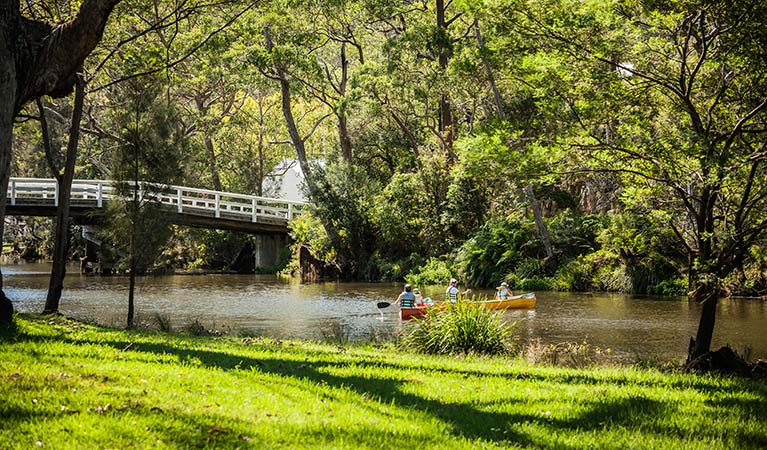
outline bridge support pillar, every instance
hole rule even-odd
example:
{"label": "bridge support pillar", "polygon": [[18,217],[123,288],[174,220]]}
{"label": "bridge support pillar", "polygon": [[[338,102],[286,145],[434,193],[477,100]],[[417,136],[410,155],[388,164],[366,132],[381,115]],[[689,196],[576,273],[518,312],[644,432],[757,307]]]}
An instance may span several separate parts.
{"label": "bridge support pillar", "polygon": [[288,253],[281,251],[289,246],[287,234],[269,234],[267,235],[256,235],[254,253],[256,272],[260,269],[269,268],[285,262],[281,259]]}

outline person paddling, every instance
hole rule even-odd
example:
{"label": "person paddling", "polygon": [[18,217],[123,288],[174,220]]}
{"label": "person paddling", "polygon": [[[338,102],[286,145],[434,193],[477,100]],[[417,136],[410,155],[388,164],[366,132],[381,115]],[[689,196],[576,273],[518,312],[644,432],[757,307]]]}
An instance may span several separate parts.
{"label": "person paddling", "polygon": [[496,293],[496,300],[504,300],[512,297],[513,295],[512,291],[509,288],[507,283],[506,282],[502,282],[500,286],[496,288],[497,292]]}
{"label": "person paddling", "polygon": [[405,284],[403,292],[399,294],[398,298],[396,300],[393,304],[399,304],[401,309],[411,308],[415,308],[415,296],[412,290],[412,286],[409,284]]}
{"label": "person paddling", "polygon": [[471,292],[470,288],[463,292],[459,292],[457,285],[457,280],[454,278],[452,278],[448,287],[445,294],[445,301],[452,304],[456,303],[459,297],[466,295]]}

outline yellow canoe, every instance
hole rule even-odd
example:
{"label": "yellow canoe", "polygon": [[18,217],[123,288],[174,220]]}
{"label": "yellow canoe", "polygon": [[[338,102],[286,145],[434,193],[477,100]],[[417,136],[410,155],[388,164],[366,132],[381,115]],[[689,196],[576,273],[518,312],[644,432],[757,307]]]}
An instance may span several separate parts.
{"label": "yellow canoe", "polygon": [[534,293],[528,293],[520,295],[514,296],[508,299],[500,300],[470,301],[465,303],[475,304],[482,307],[493,310],[516,309],[534,309],[536,304],[536,297]]}

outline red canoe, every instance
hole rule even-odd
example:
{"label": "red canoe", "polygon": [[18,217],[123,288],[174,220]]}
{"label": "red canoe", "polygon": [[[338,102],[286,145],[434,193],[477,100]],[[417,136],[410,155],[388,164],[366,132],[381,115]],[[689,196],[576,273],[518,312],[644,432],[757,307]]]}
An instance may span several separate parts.
{"label": "red canoe", "polygon": [[413,308],[400,308],[400,316],[401,320],[405,320],[410,319],[415,317],[419,318],[425,315],[428,307],[417,307]]}

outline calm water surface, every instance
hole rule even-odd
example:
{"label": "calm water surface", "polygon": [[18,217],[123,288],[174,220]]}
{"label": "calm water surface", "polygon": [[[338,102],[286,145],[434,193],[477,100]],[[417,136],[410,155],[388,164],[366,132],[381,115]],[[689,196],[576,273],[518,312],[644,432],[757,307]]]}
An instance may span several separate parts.
{"label": "calm water surface", "polygon": [[[376,309],[376,302],[393,300],[402,287],[398,284],[340,283],[301,284],[281,281],[273,276],[249,275],[179,275],[139,278],[136,300],[136,315],[138,322],[156,327],[158,315],[168,319],[172,328],[179,330],[198,320],[208,328],[232,334],[264,335],[277,338],[338,339],[353,341],[380,341],[393,339],[402,329],[413,325],[399,321],[396,308]],[[518,322],[517,331],[523,343],[539,340],[544,344],[564,342],[584,342],[611,350],[614,357],[623,360],[645,359],[676,360],[684,358],[690,336],[696,332],[700,306],[683,298],[636,297],[614,294],[592,294],[538,292],[535,311],[508,311],[503,314],[505,320]],[[101,277],[80,275],[74,266],[66,278],[60,310],[65,315],[110,326],[123,326],[127,312],[128,279],[124,277]],[[767,358],[767,302],[762,299],[730,299],[720,301],[713,347],[729,344],[739,351],[750,349],[753,358]],[[3,265],[6,291],[18,311],[39,313],[43,309],[50,268],[49,264]],[[424,288],[425,294],[436,299],[442,299],[444,290]],[[490,291],[474,292],[490,295]]]}

